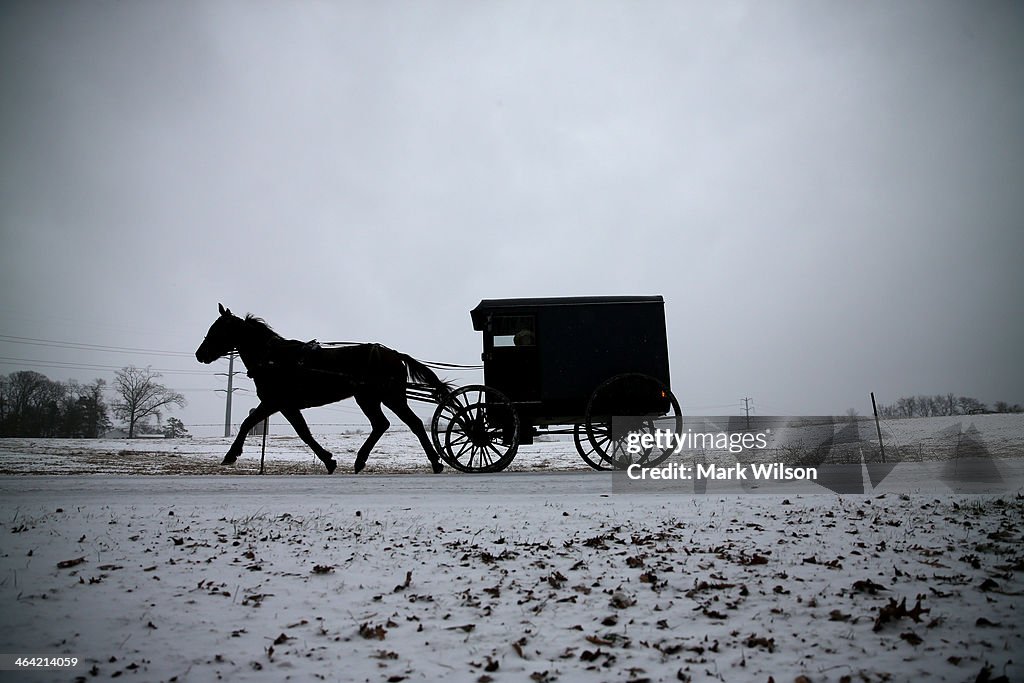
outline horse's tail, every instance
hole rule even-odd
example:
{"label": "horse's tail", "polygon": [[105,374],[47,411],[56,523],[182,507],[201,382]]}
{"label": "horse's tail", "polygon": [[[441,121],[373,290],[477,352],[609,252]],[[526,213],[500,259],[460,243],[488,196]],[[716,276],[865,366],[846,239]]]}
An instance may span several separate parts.
{"label": "horse's tail", "polygon": [[413,382],[423,384],[429,386],[435,393],[435,398],[439,401],[447,397],[452,392],[454,388],[452,384],[439,378],[432,370],[421,362],[406,354],[398,353],[407,370],[409,379]]}

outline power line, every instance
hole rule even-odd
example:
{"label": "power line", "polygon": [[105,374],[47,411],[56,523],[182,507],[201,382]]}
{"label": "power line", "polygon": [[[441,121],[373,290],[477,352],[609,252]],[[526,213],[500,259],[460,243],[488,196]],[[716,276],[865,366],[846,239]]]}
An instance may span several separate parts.
{"label": "power line", "polygon": [[[315,422],[307,422],[307,426],[312,427],[369,427],[370,424],[368,420],[363,422],[355,422],[339,423],[333,422],[329,423]],[[189,423],[188,427],[222,427],[223,425],[219,423]],[[410,431],[406,425],[392,424],[388,431]],[[233,426],[240,426],[242,423],[233,423]]]}
{"label": "power line", "polygon": [[[179,392],[187,392],[191,393],[196,392],[212,392],[221,391],[213,387],[189,387],[185,388],[177,387],[168,387],[168,389]],[[236,388],[239,390],[246,390],[243,388]]]}
{"label": "power line", "polygon": [[690,410],[698,409],[719,408],[731,408],[735,405],[733,403],[721,404],[696,404],[682,403],[682,408]]}
{"label": "power line", "polygon": [[191,352],[149,349],[134,347],[124,347],[55,340],[7,335],[0,335],[0,341],[37,346],[45,346],[49,347],[124,353],[142,353],[156,355],[187,357],[193,356]]}
{"label": "power line", "polygon": [[[9,365],[26,365],[36,367],[46,367],[68,369],[95,370],[120,370],[124,366],[118,366],[72,362],[20,358],[14,357],[0,356],[0,364]],[[194,370],[181,370],[166,368],[150,368],[159,373],[198,375],[204,376],[210,374],[206,371]]]}

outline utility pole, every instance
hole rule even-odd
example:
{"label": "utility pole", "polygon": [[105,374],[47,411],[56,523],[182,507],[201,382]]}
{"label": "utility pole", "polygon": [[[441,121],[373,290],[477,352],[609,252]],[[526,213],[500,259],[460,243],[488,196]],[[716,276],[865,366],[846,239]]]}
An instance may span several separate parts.
{"label": "utility pole", "polygon": [[232,396],[234,391],[239,389],[233,387],[233,376],[240,373],[233,370],[233,366],[236,352],[232,351],[228,354],[229,364],[228,373],[215,373],[218,375],[227,375],[227,390],[215,390],[218,391],[225,391],[226,395],[225,421],[224,430],[224,437],[231,436],[230,428],[231,426]]}
{"label": "utility pole", "polygon": [[750,422],[749,418],[750,410],[750,402],[753,399],[749,397],[745,397],[740,400],[743,401],[746,415],[746,429],[749,430],[750,428]]}

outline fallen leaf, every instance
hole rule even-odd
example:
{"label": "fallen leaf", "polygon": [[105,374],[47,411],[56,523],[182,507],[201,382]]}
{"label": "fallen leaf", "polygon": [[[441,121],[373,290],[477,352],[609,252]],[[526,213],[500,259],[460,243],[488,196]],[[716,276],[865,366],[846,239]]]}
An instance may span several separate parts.
{"label": "fallen leaf", "polygon": [[84,557],[80,557],[73,559],[69,560],[61,561],[57,563],[57,568],[64,569],[76,566],[85,562],[86,561]]}
{"label": "fallen leaf", "polygon": [[924,640],[913,632],[909,632],[900,633],[900,638],[911,644],[915,646],[921,644]]}
{"label": "fallen leaf", "polygon": [[368,622],[360,625],[359,630],[359,635],[365,639],[371,639],[384,640],[387,632],[383,626],[379,625],[372,625]]}
{"label": "fallen leaf", "polygon": [[871,594],[875,594],[879,591],[889,590],[887,588],[868,579],[866,580],[860,580],[855,582],[852,587],[855,592],[867,592]]}

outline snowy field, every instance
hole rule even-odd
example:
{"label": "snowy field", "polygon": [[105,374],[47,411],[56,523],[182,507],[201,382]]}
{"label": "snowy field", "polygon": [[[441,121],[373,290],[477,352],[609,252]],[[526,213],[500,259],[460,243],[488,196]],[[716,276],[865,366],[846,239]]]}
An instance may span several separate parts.
{"label": "snowy field", "polygon": [[[261,438],[250,436],[241,459],[231,468],[218,466],[231,442],[230,438],[210,437],[179,440],[161,439],[38,439],[0,438],[0,474],[205,474],[234,475],[259,473]],[[1005,414],[882,421],[883,442],[890,458],[902,462],[955,459],[958,445],[964,442],[967,435],[976,434],[993,458],[1024,458],[1024,414]],[[373,449],[365,473],[429,473],[428,462],[411,432],[393,427]],[[509,471],[590,471],[575,450],[571,436],[555,435],[521,447]],[[275,425],[275,431],[267,438],[265,462],[266,474],[323,474],[324,467],[287,425]],[[350,472],[358,449],[367,434],[314,435],[338,459],[339,473]],[[865,438],[875,439],[873,421],[861,426]]]}
{"label": "snowy field", "polygon": [[76,671],[0,672],[0,680],[277,681],[646,681],[976,681],[1024,681],[1024,542],[1024,472],[1012,446],[1021,436],[1001,415],[972,419],[990,446],[1003,438],[1008,447],[997,450],[1002,491],[969,496],[920,486],[911,478],[894,476],[866,495],[736,493],[712,488],[706,495],[612,493],[611,475],[586,470],[569,442],[546,442],[523,448],[513,471],[492,475],[428,474],[425,458],[403,433],[386,434],[363,475],[345,475],[361,437],[325,439],[341,464],[332,476],[287,476],[323,470],[291,436],[268,439],[267,476],[202,476],[215,473],[252,474],[259,466],[259,441],[251,439],[243,459],[232,469],[217,466],[227,444],[222,440],[116,442],[0,440],[0,654],[73,654],[84,662]]}
{"label": "snowy field", "polygon": [[[226,438],[106,440],[68,439],[0,439],[0,474],[219,474],[223,475],[258,474],[260,464],[261,438],[249,436],[242,456],[234,466],[222,468],[219,464],[233,439]],[[371,452],[365,474],[430,473],[430,466],[413,433],[392,428]],[[325,474],[325,467],[290,430],[287,434],[267,436],[265,468],[267,474]],[[552,469],[569,470],[590,470],[577,453],[571,440],[524,445],[509,469],[515,471]],[[351,472],[357,450],[368,434],[356,434],[317,436],[318,441],[334,454],[339,466],[338,473]]]}

